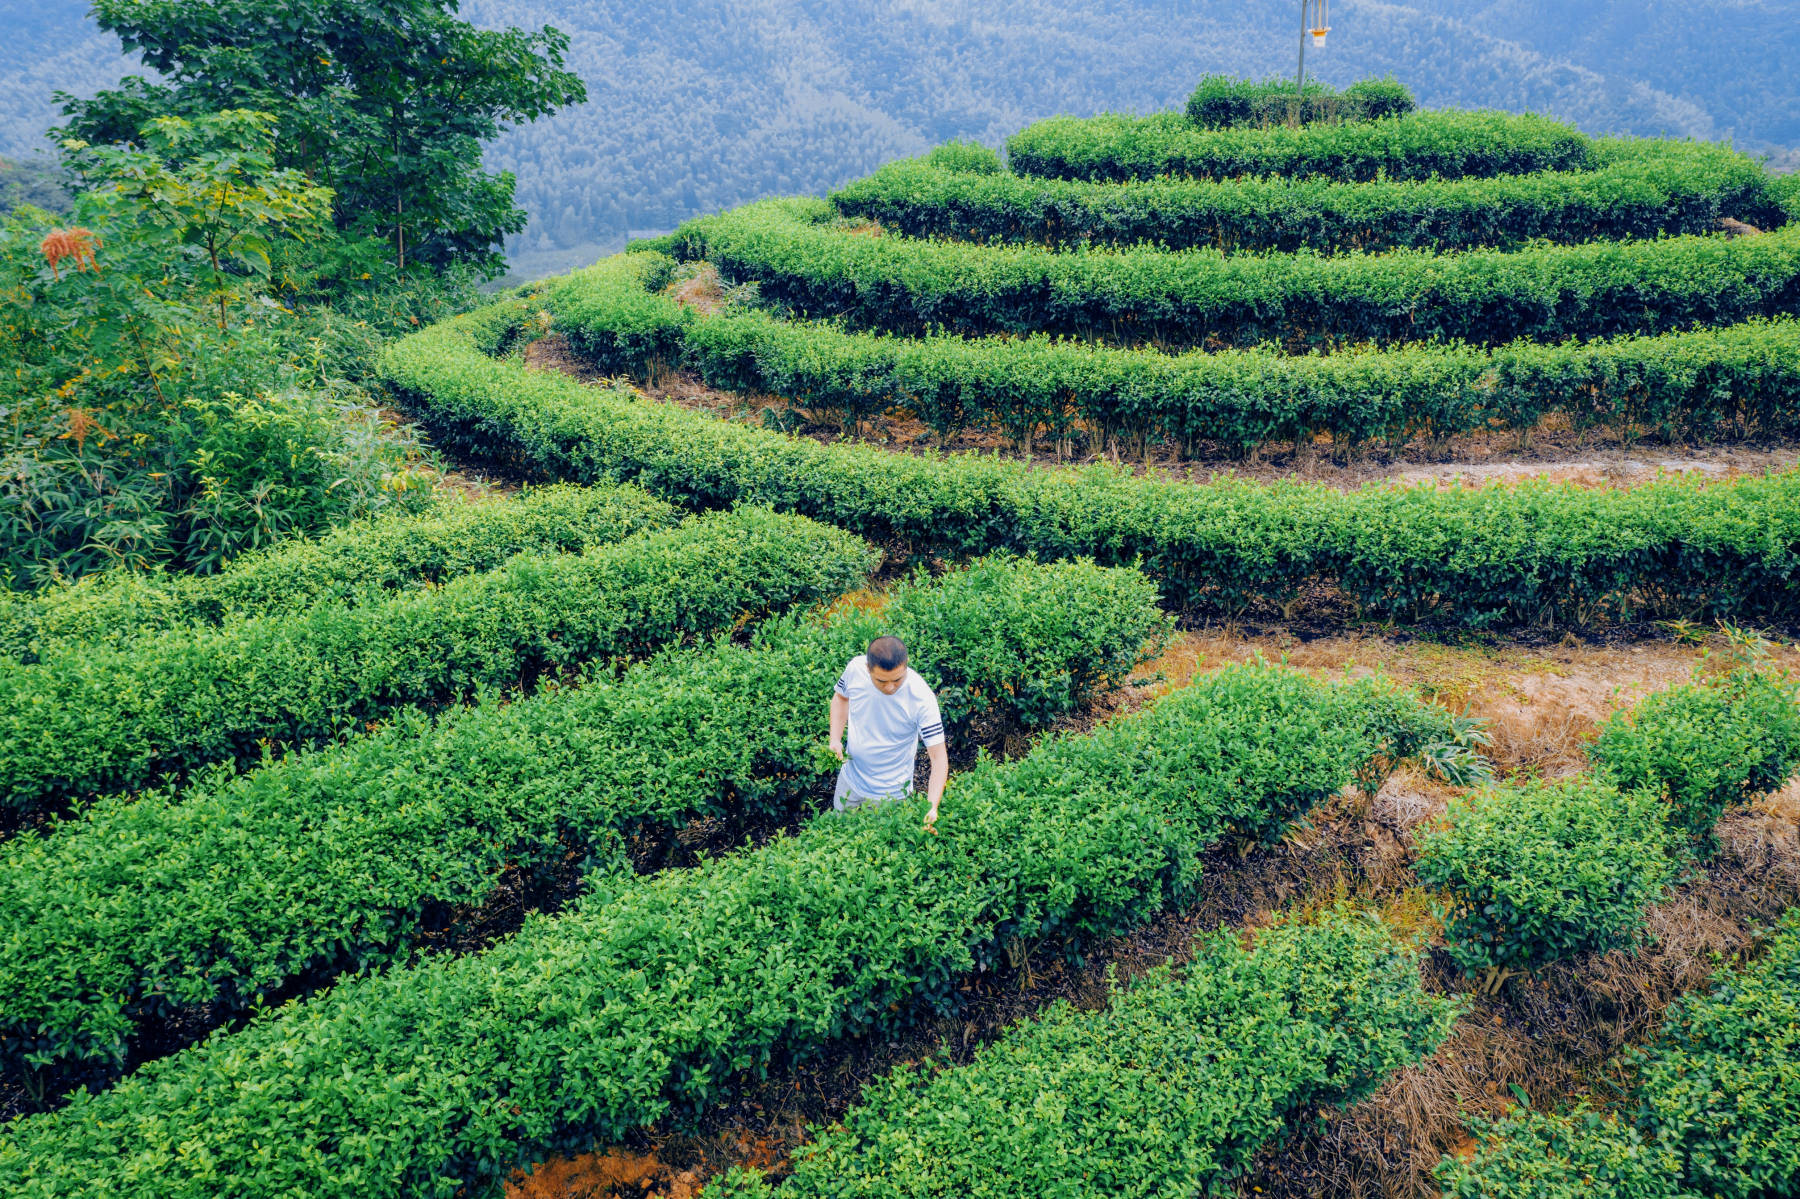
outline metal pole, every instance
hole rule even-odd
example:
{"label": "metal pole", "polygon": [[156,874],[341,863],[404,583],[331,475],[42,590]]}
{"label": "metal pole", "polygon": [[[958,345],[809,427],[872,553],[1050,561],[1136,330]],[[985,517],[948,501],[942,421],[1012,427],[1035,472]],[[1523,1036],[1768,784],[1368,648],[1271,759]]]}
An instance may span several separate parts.
{"label": "metal pole", "polygon": [[1293,123],[1297,124],[1301,118],[1304,102],[1304,83],[1305,73],[1304,60],[1307,41],[1309,34],[1308,11],[1311,0],[1301,0],[1300,8],[1301,22],[1299,50],[1299,62],[1296,87],[1296,102],[1293,117]]}

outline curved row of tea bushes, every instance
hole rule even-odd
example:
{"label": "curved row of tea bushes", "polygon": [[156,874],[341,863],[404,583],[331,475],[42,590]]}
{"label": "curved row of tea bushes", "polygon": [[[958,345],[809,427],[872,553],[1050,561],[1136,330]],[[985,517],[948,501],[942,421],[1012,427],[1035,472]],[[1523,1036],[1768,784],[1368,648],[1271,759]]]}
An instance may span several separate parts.
{"label": "curved row of tea bushes", "polygon": [[[906,409],[943,439],[974,428],[1004,432],[1018,446],[1086,433],[1091,451],[1132,437],[1247,456],[1272,443],[1312,444],[1321,433],[1345,451],[1375,441],[1395,449],[1419,438],[1441,438],[1496,428],[1527,434],[1549,415],[1562,415],[1576,429],[1611,428],[1629,440],[1649,431],[1675,440],[1790,432],[1800,427],[1800,320],[1752,321],[1723,328],[1554,346],[1522,342],[1494,349],[1424,346],[1294,356],[1257,350],[1170,355],[1039,336],[1016,338],[907,337],[849,332],[830,324],[782,321],[760,311],[739,308],[701,319],[665,300],[666,339],[657,362],[684,363],[718,389],[777,394],[814,420],[837,420],[850,428],[894,409]],[[571,304],[561,327],[615,373],[643,373],[601,323],[610,314]]]}
{"label": "curved row of tea bushes", "polygon": [[1470,1160],[1447,1159],[1439,1169],[1449,1199],[1699,1199],[1763,1199],[1800,1192],[1800,912],[1792,912],[1779,924],[1762,959],[1716,976],[1714,991],[1681,997],[1670,1008],[1656,1041],[1632,1057],[1636,1084],[1619,1114],[1602,1114],[1587,1110],[1555,1115],[1527,1112],[1476,1127],[1479,1143]]}
{"label": "curved row of tea bushes", "polygon": [[1173,175],[1204,179],[1229,179],[1248,176],[1322,177],[1347,182],[1478,177],[1585,169],[1592,164],[1592,144],[1571,125],[1538,115],[1444,110],[1419,112],[1377,121],[1304,127],[1202,129],[1175,111],[1144,116],[1057,117],[1031,124],[1006,141],[1008,162],[1017,174],[1105,182]]}
{"label": "curved row of tea bushes", "polygon": [[1249,949],[1232,932],[1204,940],[1178,977],[1161,968],[1117,993],[1101,1011],[1079,1011],[1062,1001],[956,1067],[905,1066],[871,1085],[857,1106],[799,1150],[791,1175],[777,1187],[741,1173],[707,1189],[708,1199],[784,1199],[854,1195],[862,1199],[903,1199],[951,1195],[997,1199],[1098,1195],[1136,1199],[1220,1193],[1246,1169],[1258,1148],[1324,1106],[1358,1102],[1390,1074],[1434,1052],[1454,1022],[1456,1003],[1424,992],[1416,955],[1370,918],[1335,911],[1309,926],[1286,924],[1259,933]]}
{"label": "curved row of tea bushes", "polygon": [[679,518],[672,507],[633,487],[577,488],[558,486],[531,491],[516,499],[466,502],[448,495],[425,513],[387,516],[334,530],[316,540],[289,541],[237,558],[216,575],[151,575],[121,570],[38,592],[0,594],[0,658],[26,662],[67,647],[122,644],[147,632],[188,625],[216,625],[230,618],[297,613],[322,603],[365,604],[464,575],[495,569],[516,554],[529,551],[579,553],[646,530],[671,527]]}
{"label": "curved row of tea bushes", "polygon": [[[554,289],[443,323],[397,343],[383,358],[382,374],[447,445],[541,477],[583,482],[631,480],[673,503],[704,508],[749,501],[808,515],[904,552],[956,556],[1008,548],[1046,559],[1086,556],[1105,564],[1141,564],[1176,606],[1236,614],[1251,605],[1290,606],[1311,589],[1330,586],[1370,618],[1486,627],[1511,623],[1583,625],[1664,613],[1692,618],[1772,619],[1792,610],[1800,549],[1800,471],[1705,486],[1676,479],[1622,491],[1544,484],[1444,491],[1371,487],[1347,494],[1317,485],[1226,482],[1196,485],[1104,467],[1039,470],[992,457],[903,455],[858,445],[831,445],[726,421],[487,357],[482,351],[557,301]],[[632,255],[601,265],[632,279],[655,266],[654,256]]]}
{"label": "curved row of tea bushes", "polygon": [[522,932],[484,953],[344,982],[328,993],[139,1070],[110,1090],[0,1129],[0,1192],[23,1199],[209,1199],[223,1188],[244,1199],[294,1195],[371,1199],[487,1193],[516,1166],[593,1137],[612,1141],[676,1108],[707,1104],[775,1061],[808,1056],[830,1041],[911,1019],[922,1005],[953,1006],[959,978],[1004,958],[1006,942],[1109,936],[1196,894],[1200,850],[1226,836],[1269,838],[1373,764],[1405,757],[1450,734],[1450,717],[1378,685],[1330,686],[1270,667],[1234,667],[1083,737],[1049,739],[1015,763],[985,762],[952,780],[934,835],[921,829],[919,802],[822,816],[757,850],[592,890],[574,914],[528,921]]}
{"label": "curved row of tea bushes", "polygon": [[680,257],[709,260],[731,283],[756,283],[763,301],[800,317],[843,319],[856,327],[916,335],[937,331],[965,335],[1053,333],[1121,343],[1216,349],[1281,343],[1289,348],[1450,341],[1487,345],[1667,332],[1800,311],[1800,223],[1757,237],[1690,237],[1445,254],[1407,250],[1378,255],[1234,255],[1204,248],[1172,252],[1149,247],[1061,252],[1037,246],[965,244],[862,234],[832,223],[837,213],[822,199],[770,200],[684,223],[671,237]]}
{"label": "curved row of tea bushes", "polygon": [[855,537],[801,518],[742,508],[645,533],[577,555],[519,555],[495,571],[456,579],[439,589],[354,608],[324,607],[300,615],[244,620],[207,633],[169,630],[123,647],[56,656],[43,663],[0,671],[0,794],[6,807],[30,811],[63,800],[143,787],[215,762],[254,763],[270,745],[302,745],[360,729],[410,704],[436,707],[585,663],[640,656],[671,643],[707,636],[779,608],[836,595],[861,581],[880,556]]}
{"label": "curved row of tea bushes", "polygon": [[63,1066],[82,1058],[116,1071],[144,1023],[179,1016],[188,1028],[200,1010],[215,1023],[269,995],[405,958],[435,910],[468,911],[489,901],[508,873],[532,880],[549,875],[574,855],[595,870],[613,863],[620,839],[665,846],[689,819],[782,815],[831,776],[819,761],[824,705],[845,662],[882,633],[900,636],[937,692],[949,735],[959,739],[978,715],[1005,728],[1040,728],[1114,687],[1161,644],[1168,625],[1153,585],[1136,571],[999,559],[894,589],[879,613],[853,608],[768,622],[748,646],[723,640],[703,650],[668,652],[609,679],[425,718],[407,717],[372,736],[176,794],[103,804],[41,835],[28,833],[0,847],[0,1068]]}
{"label": "curved row of tea bushes", "polygon": [[1278,77],[1256,82],[1227,75],[1204,75],[1185,105],[1185,114],[1195,125],[1210,129],[1250,125],[1268,125],[1295,119],[1303,123],[1326,121],[1367,121],[1404,115],[1417,109],[1410,91],[1391,78],[1361,80],[1340,91],[1317,81],[1308,81],[1303,92],[1297,98],[1295,86]]}
{"label": "curved row of tea bushes", "polygon": [[1612,950],[1638,937],[1647,914],[1693,849],[1713,849],[1713,827],[1728,807],[1782,787],[1800,765],[1800,681],[1772,671],[1740,667],[1695,683],[1658,692],[1608,719],[1591,747],[1592,775],[1567,780],[1487,789],[1453,798],[1443,819],[1418,833],[1417,877],[1440,895],[1446,948],[1463,970],[1495,988],[1510,975],[1579,954]]}
{"label": "curved row of tea bushes", "polygon": [[1597,142],[1597,169],[1477,179],[1342,184],[1328,179],[1258,178],[1217,182],[1168,179],[1112,184],[1026,178],[1002,171],[997,157],[975,169],[966,149],[955,157],[956,170],[928,157],[893,162],[831,194],[830,201],[844,215],[877,221],[885,232],[910,237],[1050,246],[1155,244],[1169,250],[1207,247],[1228,252],[1368,252],[1405,248],[1444,252],[1484,247],[1518,248],[1529,241],[1567,243],[1714,232],[1721,217],[1737,218],[1763,228],[1783,223],[1786,216],[1767,194],[1769,177],[1760,162],[1720,144],[1647,142]]}

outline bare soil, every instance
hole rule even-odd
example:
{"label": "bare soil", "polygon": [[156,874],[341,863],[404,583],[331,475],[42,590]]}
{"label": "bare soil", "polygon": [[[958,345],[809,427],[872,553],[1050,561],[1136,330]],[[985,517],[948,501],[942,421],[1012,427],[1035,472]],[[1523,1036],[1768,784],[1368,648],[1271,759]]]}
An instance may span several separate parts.
{"label": "bare soil", "polygon": [[[790,1063],[694,1120],[670,1120],[588,1155],[556,1160],[514,1180],[515,1199],[687,1199],[732,1164],[767,1169],[777,1178],[811,1125],[839,1119],[876,1075],[934,1054],[961,1063],[1012,1025],[1059,999],[1090,1009],[1107,1002],[1109,969],[1125,981],[1156,965],[1187,960],[1198,937],[1217,930],[1259,928],[1277,913],[1356,898],[1377,904],[1396,928],[1430,933],[1436,927],[1410,870],[1412,829],[1443,810],[1454,789],[1404,768],[1372,798],[1347,793],[1331,801],[1282,845],[1241,858],[1224,848],[1205,857],[1203,895],[1192,911],[1167,913],[1133,933],[1090,948],[1078,966],[1058,946],[1043,947],[1022,965],[969,979],[956,1016],[919,1015],[918,1024],[894,1039],[843,1043],[810,1062]],[[1613,1055],[1652,1034],[1668,1001],[1704,983],[1719,964],[1756,951],[1758,926],[1800,899],[1800,791],[1799,785],[1721,823],[1722,855],[1654,910],[1646,947],[1565,963],[1476,999],[1438,1055],[1392,1079],[1375,1097],[1344,1112],[1329,1113],[1322,1129],[1267,1148],[1240,1184],[1243,1195],[1435,1196],[1429,1175],[1444,1153],[1466,1148],[1465,1118],[1513,1103],[1516,1085],[1540,1105],[1620,1081]],[[1490,723],[1499,773],[1551,776],[1581,770],[1594,728],[1614,711],[1707,668],[1710,646],[1669,639],[1458,646],[1388,635],[1214,628],[1184,632],[1117,706],[1128,708],[1231,662],[1262,656],[1324,678],[1382,673]],[[1427,957],[1427,985],[1441,992],[1464,993],[1468,987],[1442,954]],[[1772,646],[1774,664],[1800,668],[1800,650]]]}

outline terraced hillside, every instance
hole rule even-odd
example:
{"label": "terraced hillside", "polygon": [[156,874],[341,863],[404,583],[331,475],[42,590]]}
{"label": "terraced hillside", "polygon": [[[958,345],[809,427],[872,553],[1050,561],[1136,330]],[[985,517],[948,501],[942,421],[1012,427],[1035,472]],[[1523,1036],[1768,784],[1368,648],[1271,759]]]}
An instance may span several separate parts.
{"label": "terraced hillside", "polygon": [[[381,521],[241,560],[209,580],[121,580],[11,601],[0,620],[0,1103],[0,1194],[137,1199],[546,1195],[669,1196],[1703,1194],[1755,1199],[1800,1188],[1800,1078],[1792,1069],[1800,754],[1794,575],[1800,564],[1800,470],[1661,479],[1628,488],[1549,480],[1443,487],[1193,477],[1179,465],[1299,452],[1334,460],[1574,437],[1784,452],[1800,420],[1800,191],[1722,146],[1593,140],[1540,118],[1332,105],[1305,126],[1170,115],[1042,123],[1015,137],[1008,162],[962,145],[893,165],[831,197],[752,204],[413,335],[387,351],[385,378],[447,450],[556,489]],[[842,662],[880,632],[899,632],[940,696],[957,766],[934,825],[914,799],[831,812],[823,704]]]}

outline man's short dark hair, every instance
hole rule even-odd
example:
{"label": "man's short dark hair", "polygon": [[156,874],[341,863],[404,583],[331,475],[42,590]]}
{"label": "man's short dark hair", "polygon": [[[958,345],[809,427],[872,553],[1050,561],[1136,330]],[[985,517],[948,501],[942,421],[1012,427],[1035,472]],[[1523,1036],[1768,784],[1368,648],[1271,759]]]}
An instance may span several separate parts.
{"label": "man's short dark hair", "polygon": [[907,650],[904,645],[898,638],[891,636],[883,636],[875,639],[868,645],[867,660],[873,668],[884,670],[894,670],[905,666],[908,660]]}

